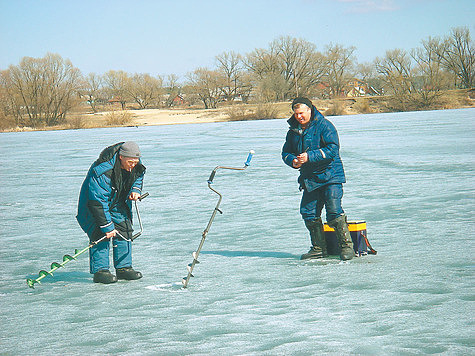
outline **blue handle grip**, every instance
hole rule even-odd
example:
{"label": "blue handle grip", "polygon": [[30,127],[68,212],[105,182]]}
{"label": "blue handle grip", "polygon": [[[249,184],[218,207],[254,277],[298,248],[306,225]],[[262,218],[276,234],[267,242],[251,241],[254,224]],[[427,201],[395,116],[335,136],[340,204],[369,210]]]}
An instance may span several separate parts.
{"label": "blue handle grip", "polygon": [[249,166],[254,153],[254,152],[255,151],[251,150],[248,155],[246,162],[245,161],[245,166]]}

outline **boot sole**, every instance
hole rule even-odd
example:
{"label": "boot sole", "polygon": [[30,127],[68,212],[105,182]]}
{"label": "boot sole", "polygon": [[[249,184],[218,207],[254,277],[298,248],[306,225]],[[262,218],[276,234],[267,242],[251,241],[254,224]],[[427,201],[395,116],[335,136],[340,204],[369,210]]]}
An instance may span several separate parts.
{"label": "boot sole", "polygon": [[305,257],[301,256],[300,260],[318,259],[322,259],[327,257],[329,256],[323,255],[316,255],[318,256],[313,256]]}

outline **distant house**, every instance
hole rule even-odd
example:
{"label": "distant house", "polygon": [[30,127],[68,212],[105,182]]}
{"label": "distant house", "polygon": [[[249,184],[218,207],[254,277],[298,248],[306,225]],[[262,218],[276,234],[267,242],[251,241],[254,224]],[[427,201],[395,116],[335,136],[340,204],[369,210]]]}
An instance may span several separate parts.
{"label": "distant house", "polygon": [[330,88],[328,83],[323,82],[319,82],[316,86],[316,88],[320,94],[319,94],[322,98],[326,98],[330,97]]}
{"label": "distant house", "polygon": [[112,105],[116,104],[120,104],[124,101],[119,97],[113,97],[107,101],[108,103]]}
{"label": "distant house", "polygon": [[187,104],[187,102],[183,94],[179,94],[175,96],[172,101],[172,106],[182,106]]}
{"label": "distant house", "polygon": [[356,78],[354,78],[348,82],[347,87],[347,94],[345,94],[349,97],[356,97],[372,95],[380,95],[378,91],[373,87],[362,81]]}
{"label": "distant house", "polygon": [[352,87],[354,88],[349,88],[351,89],[347,92],[347,96],[350,97],[356,97],[365,96],[366,94],[365,90],[361,87]]}
{"label": "distant house", "polygon": [[382,93],[381,93],[374,88],[375,87],[369,86],[368,88],[367,95],[382,95]]}

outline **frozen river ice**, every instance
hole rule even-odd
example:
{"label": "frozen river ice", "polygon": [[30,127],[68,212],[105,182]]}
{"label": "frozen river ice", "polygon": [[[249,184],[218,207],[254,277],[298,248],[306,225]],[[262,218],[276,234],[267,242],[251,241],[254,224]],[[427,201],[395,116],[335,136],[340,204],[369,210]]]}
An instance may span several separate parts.
{"label": "frozen river ice", "polygon": [[[330,117],[340,133],[341,153],[347,177],[343,206],[350,219],[366,219],[369,240],[378,253],[345,262],[334,259],[301,262],[298,257],[309,248],[309,237],[298,213],[300,195],[296,181],[297,172],[284,165],[279,154],[288,128],[285,120],[17,133],[0,133],[0,154],[2,158],[0,194],[0,256],[2,271],[0,282],[0,355],[103,354],[131,355],[310,355],[329,354],[410,355],[433,354],[464,355],[475,354],[474,305],[474,271],[475,109],[456,110]],[[77,248],[87,247],[87,240],[75,220],[78,192],[88,168],[105,146],[127,139],[139,142],[147,170],[144,187],[151,195],[139,204],[145,233],[134,242],[134,267],[144,273],[142,280],[105,285],[93,284],[86,254],[46,278],[32,290],[24,282]],[[218,198],[207,187],[206,181],[216,165],[242,166],[250,149],[257,151],[249,168],[242,172],[218,171],[213,186],[224,195],[220,213],[214,221],[187,290],[180,285]]]}

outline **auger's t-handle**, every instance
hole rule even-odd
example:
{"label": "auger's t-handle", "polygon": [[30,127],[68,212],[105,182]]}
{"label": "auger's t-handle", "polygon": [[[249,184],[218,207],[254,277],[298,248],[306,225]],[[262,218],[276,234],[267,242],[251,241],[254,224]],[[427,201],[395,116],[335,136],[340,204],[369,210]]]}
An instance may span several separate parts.
{"label": "auger's t-handle", "polygon": [[243,170],[249,166],[252,158],[255,152],[253,151],[255,150],[250,150],[246,162],[244,163],[244,167],[240,168],[230,167],[221,166],[217,166],[211,173],[209,178],[208,179],[208,184],[212,184],[215,176],[218,169],[222,169],[239,170]]}

